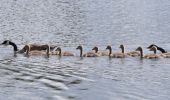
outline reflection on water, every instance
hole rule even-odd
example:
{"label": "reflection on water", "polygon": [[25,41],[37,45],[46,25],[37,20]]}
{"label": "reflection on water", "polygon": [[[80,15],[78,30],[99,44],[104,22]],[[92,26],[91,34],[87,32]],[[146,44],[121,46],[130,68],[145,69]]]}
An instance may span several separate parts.
{"label": "reflection on water", "polygon": [[114,98],[120,100],[169,100],[170,88],[169,90],[170,76],[169,58],[163,59],[151,60],[145,59],[141,60],[140,58],[110,59],[109,57],[89,58],[79,58],[79,52],[75,48],[80,44],[84,45],[84,52],[91,50],[93,46],[99,46],[99,50],[104,51],[108,44],[113,46],[113,52],[117,52],[121,50],[117,47],[121,44],[125,44],[125,51],[131,51],[135,49],[139,46],[143,46],[145,55],[150,52],[145,49],[149,44],[154,43],[163,47],[168,51],[170,51],[169,44],[170,44],[169,25],[170,21],[169,4],[168,0],[161,1],[149,0],[106,0],[57,0],[53,1],[47,0],[40,1],[36,0],[23,0],[1,0],[0,15],[0,27],[1,29],[0,40],[8,39],[13,41],[21,48],[27,43],[46,43],[60,46],[64,50],[73,52],[76,56],[74,57],[59,57],[54,55],[49,57],[39,56],[33,56],[27,57],[21,54],[13,55],[12,46],[1,46],[0,59],[0,99],[5,100],[55,100],[111,100]]}

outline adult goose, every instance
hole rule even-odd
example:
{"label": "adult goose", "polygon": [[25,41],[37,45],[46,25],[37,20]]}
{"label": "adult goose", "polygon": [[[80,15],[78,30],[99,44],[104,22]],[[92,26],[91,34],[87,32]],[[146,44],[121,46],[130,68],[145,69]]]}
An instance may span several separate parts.
{"label": "adult goose", "polygon": [[158,50],[163,53],[167,53],[167,51],[161,47],[158,46],[154,44],[152,44],[146,48],[151,49],[154,45],[157,49]]}
{"label": "adult goose", "polygon": [[168,52],[164,49],[163,48],[158,46],[154,44],[152,44],[146,48],[150,49],[155,46],[157,49],[158,50],[162,53],[161,56],[163,56],[165,58],[170,58],[170,52]]}
{"label": "adult goose", "polygon": [[25,53],[25,51],[28,56],[29,52],[34,51],[35,51],[34,54],[39,54],[36,52],[49,49],[49,54],[51,49],[52,50],[57,46],[49,46],[45,45],[31,44],[26,45],[20,50],[19,50],[17,45],[15,43],[8,40],[6,40],[2,42],[1,45],[5,45],[5,46],[9,45],[13,46],[14,54],[19,53]]}

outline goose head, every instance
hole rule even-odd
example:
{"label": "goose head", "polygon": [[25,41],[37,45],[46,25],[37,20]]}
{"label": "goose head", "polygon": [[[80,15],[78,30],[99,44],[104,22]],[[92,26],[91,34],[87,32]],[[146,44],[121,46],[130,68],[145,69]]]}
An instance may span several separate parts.
{"label": "goose head", "polygon": [[122,44],[118,47],[122,49],[122,53],[124,53],[124,45]]}
{"label": "goose head", "polygon": [[112,47],[109,45],[105,48],[109,50],[109,57],[112,53]]}
{"label": "goose head", "polygon": [[58,51],[60,56],[61,56],[61,48],[59,47],[55,50]]}
{"label": "goose head", "polygon": [[142,47],[139,47],[135,50],[138,51],[142,51]]}
{"label": "goose head", "polygon": [[112,49],[110,45],[109,44],[106,48],[106,49],[111,50]]}
{"label": "goose head", "polygon": [[153,44],[152,44],[146,48],[149,49],[153,47],[154,46],[159,47],[157,45]]}
{"label": "goose head", "polygon": [[155,55],[157,51],[157,47],[156,46],[152,46],[152,48],[150,48],[150,51],[154,51],[154,53]]}
{"label": "goose head", "polygon": [[8,40],[6,40],[2,42],[1,45],[9,45],[10,43],[10,41]]}
{"label": "goose head", "polygon": [[83,47],[80,45],[75,49],[80,49],[81,51]]}
{"label": "goose head", "polygon": [[96,51],[94,52],[97,53],[98,51],[98,47],[95,46],[92,50]]}

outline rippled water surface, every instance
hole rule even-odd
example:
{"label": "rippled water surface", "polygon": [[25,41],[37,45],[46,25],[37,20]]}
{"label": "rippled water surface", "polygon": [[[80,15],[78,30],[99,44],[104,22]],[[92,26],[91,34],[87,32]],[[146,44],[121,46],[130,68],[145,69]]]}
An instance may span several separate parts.
{"label": "rippled water surface", "polygon": [[113,46],[113,51],[117,52],[121,50],[117,47],[121,44],[125,44],[126,51],[131,51],[142,45],[144,49],[144,53],[152,53],[146,50],[147,45],[154,43],[163,47],[168,51],[170,51],[170,1],[168,0],[87,0],[0,0],[0,38],[1,42],[6,39],[8,39],[14,42],[21,48],[28,43],[46,43],[61,46],[64,50],[73,52],[76,56],[74,57],[59,57],[54,55],[49,57],[41,56],[35,56],[25,57],[25,55],[17,54],[17,56],[13,56],[12,46],[0,46],[0,99],[3,100],[170,100],[170,59],[142,59],[129,57],[124,59],[109,59],[109,57],[83,58],[79,58],[79,51],[75,49],[78,44],[84,45],[84,51],[90,51],[93,46],[99,46],[99,50],[104,50],[108,44]]}

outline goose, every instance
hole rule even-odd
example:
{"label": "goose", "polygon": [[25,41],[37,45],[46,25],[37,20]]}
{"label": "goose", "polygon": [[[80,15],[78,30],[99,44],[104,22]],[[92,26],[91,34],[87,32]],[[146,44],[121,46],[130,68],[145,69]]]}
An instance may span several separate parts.
{"label": "goose", "polygon": [[16,44],[8,40],[6,40],[2,42],[1,45],[5,45],[5,46],[9,45],[13,46],[13,48],[14,54],[19,53],[24,53],[25,52],[24,49],[20,50],[18,50],[18,48]]}
{"label": "goose", "polygon": [[98,47],[96,45],[92,50],[96,51],[94,52],[100,55],[101,56],[108,56],[110,54],[107,52],[100,52],[98,51]]}
{"label": "goose", "polygon": [[157,49],[157,50],[161,51],[162,54],[160,55],[166,58],[170,58],[170,52],[165,51],[163,48],[158,46],[154,44],[152,44],[146,48],[151,49],[154,45]]}
{"label": "goose", "polygon": [[[30,51],[34,51],[34,50],[40,51],[40,50],[46,50],[46,47],[42,46],[42,45],[38,45],[38,44],[29,44],[29,45],[26,45],[21,50],[18,50],[18,48],[17,45],[13,42],[12,41],[6,40],[1,43],[1,45],[4,45],[7,46],[7,45],[10,45],[13,46],[13,49],[14,49],[14,54],[16,54],[16,53],[23,53],[25,52],[28,51],[28,48],[29,48],[29,53]],[[55,49],[57,46],[50,46],[50,50],[52,50]],[[28,47],[28,46],[30,46]]]}
{"label": "goose", "polygon": [[154,44],[152,44],[146,48],[151,49],[154,45],[157,49],[157,50],[161,51],[163,53],[167,53],[167,51],[166,51],[161,47],[158,46]]}
{"label": "goose", "polygon": [[137,57],[135,56],[140,56],[140,53],[136,51],[132,51],[127,53],[125,53],[125,49],[123,44],[121,44],[120,47],[122,49],[122,53],[126,56],[129,55],[127,56]]}
{"label": "goose", "polygon": [[76,49],[79,49],[80,51],[80,57],[98,57],[99,55],[93,52],[88,52],[83,54],[83,48],[80,44]]}
{"label": "goose", "polygon": [[58,51],[58,55],[61,56],[74,56],[74,54],[69,52],[64,51],[66,52],[62,52],[61,48],[59,47],[55,50]]}
{"label": "goose", "polygon": [[112,53],[112,47],[109,45],[105,48],[109,50],[109,57],[118,58],[125,58],[126,56],[126,54],[124,52],[124,46],[122,45],[121,44],[119,48],[123,49],[122,50],[122,52],[120,53]]}
{"label": "goose", "polygon": [[139,47],[135,50],[138,51],[140,52],[140,57],[143,58],[151,59],[160,58],[160,56],[156,54],[157,50],[157,48],[155,46],[151,48],[150,51],[154,51],[154,54],[148,54],[144,56],[143,54],[143,50],[142,47]]}
{"label": "goose", "polygon": [[[24,47],[26,50],[26,54],[27,56],[32,55],[45,55],[49,56],[50,54],[50,46],[46,44],[44,45],[39,45],[36,47],[32,45],[25,45],[25,47]],[[45,49],[47,51],[45,52],[44,52]],[[39,48],[38,49],[38,47],[39,47]],[[36,50],[36,48],[37,48],[37,49]],[[43,50],[43,51],[42,51],[42,50]]]}
{"label": "goose", "polygon": [[140,52],[136,51],[133,51],[125,53],[129,56],[133,57],[137,57],[140,56]]}

